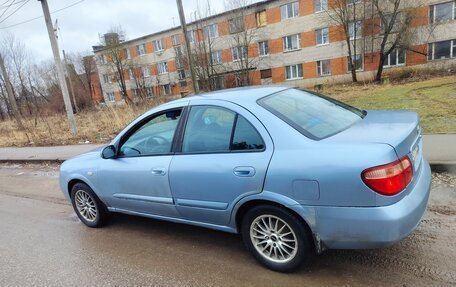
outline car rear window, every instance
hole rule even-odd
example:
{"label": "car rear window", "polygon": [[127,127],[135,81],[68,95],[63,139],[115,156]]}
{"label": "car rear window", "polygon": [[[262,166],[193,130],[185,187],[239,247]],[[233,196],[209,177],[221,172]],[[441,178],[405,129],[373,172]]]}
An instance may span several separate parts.
{"label": "car rear window", "polygon": [[259,100],[258,103],[263,107],[311,139],[320,140],[329,137],[346,129],[360,120],[364,117],[364,112],[345,104],[313,92],[296,89],[289,89],[284,91],[270,95]]}

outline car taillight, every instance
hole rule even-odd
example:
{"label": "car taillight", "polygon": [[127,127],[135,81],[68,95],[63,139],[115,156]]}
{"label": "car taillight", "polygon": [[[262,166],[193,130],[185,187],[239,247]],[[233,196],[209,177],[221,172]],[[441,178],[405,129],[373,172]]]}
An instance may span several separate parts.
{"label": "car taillight", "polygon": [[413,171],[411,162],[407,155],[399,160],[389,164],[375,167],[367,169],[362,172],[362,178],[365,184],[373,190],[383,195],[390,196],[396,195],[405,189],[407,185],[411,182],[413,175]]}

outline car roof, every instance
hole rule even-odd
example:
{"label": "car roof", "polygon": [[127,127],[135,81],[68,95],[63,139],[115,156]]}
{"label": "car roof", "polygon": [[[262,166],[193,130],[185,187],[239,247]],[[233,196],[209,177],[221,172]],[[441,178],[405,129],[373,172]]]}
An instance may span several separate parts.
{"label": "car roof", "polygon": [[175,103],[180,101],[197,100],[224,100],[240,104],[245,103],[250,103],[255,102],[259,99],[272,94],[292,88],[288,86],[250,86],[248,87],[234,88],[204,93],[188,96],[184,98],[173,101]]}

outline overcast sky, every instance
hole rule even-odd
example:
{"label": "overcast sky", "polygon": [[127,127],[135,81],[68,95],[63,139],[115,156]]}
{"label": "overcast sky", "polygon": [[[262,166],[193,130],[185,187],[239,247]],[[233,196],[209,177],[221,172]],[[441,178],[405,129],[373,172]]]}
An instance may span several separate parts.
{"label": "overcast sky", "polygon": [[[64,49],[68,52],[77,52],[90,51],[92,46],[100,42],[97,34],[102,34],[114,26],[121,25],[126,34],[127,39],[131,39],[172,27],[180,24],[175,0],[48,0],[50,11],[55,11],[74,4],[73,6],[51,15],[54,22],[57,18],[60,30],[59,37],[60,50]],[[7,32],[12,33],[22,42],[37,61],[51,59],[52,53],[43,17],[23,24],[20,23],[43,15],[41,5],[38,0],[0,0],[0,38]],[[197,9],[198,2],[206,4],[206,0],[183,0],[184,10],[188,21],[191,13]],[[224,12],[224,0],[211,0],[211,6],[217,13]],[[10,3],[14,4],[6,10]],[[16,13],[12,14],[17,9]]]}

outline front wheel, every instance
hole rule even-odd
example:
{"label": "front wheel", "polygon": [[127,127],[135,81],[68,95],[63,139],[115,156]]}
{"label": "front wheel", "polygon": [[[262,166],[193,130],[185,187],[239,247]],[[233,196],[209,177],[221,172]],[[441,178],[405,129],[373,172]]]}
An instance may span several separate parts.
{"label": "front wheel", "polygon": [[284,209],[273,206],[257,206],[248,211],[244,217],[242,223],[242,235],[244,242],[251,253],[260,263],[273,270],[283,272],[289,272],[295,270],[304,263],[307,263],[314,255],[311,238],[299,219],[294,215]]}
{"label": "front wheel", "polygon": [[89,186],[83,183],[77,183],[72,187],[71,194],[72,204],[75,211],[80,220],[88,227],[101,227],[107,222],[109,213],[104,205],[98,198],[93,191]]}

